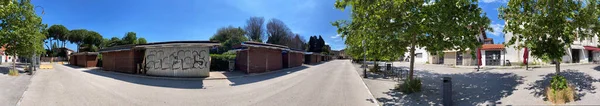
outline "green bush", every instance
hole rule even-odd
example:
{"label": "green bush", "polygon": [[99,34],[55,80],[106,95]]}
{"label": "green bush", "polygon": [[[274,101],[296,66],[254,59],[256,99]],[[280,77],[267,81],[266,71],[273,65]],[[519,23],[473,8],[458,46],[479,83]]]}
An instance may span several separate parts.
{"label": "green bush", "polygon": [[232,55],[214,54],[210,54],[211,58],[210,70],[213,71],[224,71],[228,70],[229,66],[229,61],[231,60],[235,60],[236,55]]}
{"label": "green bush", "polygon": [[369,69],[370,72],[372,72],[376,73],[380,72],[380,68],[381,68],[378,64],[374,64],[374,66],[370,68]]}
{"label": "green bush", "polygon": [[13,76],[18,76],[19,75],[19,71],[18,70],[10,69],[8,75]]}
{"label": "green bush", "polygon": [[567,88],[567,81],[565,77],[560,75],[555,75],[554,77],[553,75],[551,82],[550,80],[551,84],[551,86],[550,84],[552,90],[561,90]]}
{"label": "green bush", "polygon": [[399,90],[404,93],[408,94],[418,92],[422,91],[421,90],[422,84],[420,79],[419,78],[415,78],[411,80],[410,79],[406,80],[403,84],[398,84],[400,85],[396,86],[396,89]]}

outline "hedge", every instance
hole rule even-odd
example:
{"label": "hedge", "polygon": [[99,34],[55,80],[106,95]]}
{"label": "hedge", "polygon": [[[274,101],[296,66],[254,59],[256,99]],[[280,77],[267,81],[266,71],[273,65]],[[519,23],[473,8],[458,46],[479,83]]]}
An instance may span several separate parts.
{"label": "hedge", "polygon": [[235,60],[236,56],[237,55],[232,55],[214,54],[210,54],[211,59],[210,70],[213,71],[227,71],[229,67],[229,60]]}

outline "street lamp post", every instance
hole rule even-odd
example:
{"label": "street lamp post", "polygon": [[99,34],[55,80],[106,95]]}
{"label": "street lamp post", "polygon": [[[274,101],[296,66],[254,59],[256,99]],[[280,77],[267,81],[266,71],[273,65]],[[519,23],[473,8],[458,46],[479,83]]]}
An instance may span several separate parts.
{"label": "street lamp post", "polygon": [[363,76],[364,78],[368,78],[367,73],[367,69],[366,68],[368,67],[366,63],[366,49],[365,40],[362,40],[362,43],[364,51],[363,60],[363,65],[364,67],[363,70],[364,68],[363,72]]}

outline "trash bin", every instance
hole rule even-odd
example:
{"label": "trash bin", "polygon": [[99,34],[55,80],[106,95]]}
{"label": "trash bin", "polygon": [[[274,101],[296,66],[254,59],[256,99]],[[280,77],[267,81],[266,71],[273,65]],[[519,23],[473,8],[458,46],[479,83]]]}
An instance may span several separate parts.
{"label": "trash bin", "polygon": [[443,77],[442,82],[443,82],[442,85],[442,105],[445,106],[452,106],[452,82],[450,77]]}
{"label": "trash bin", "polygon": [[227,62],[229,62],[228,66],[229,65],[228,71],[234,71],[235,65],[235,60],[230,60]]}
{"label": "trash bin", "polygon": [[389,70],[387,71],[391,70],[391,64],[387,63],[389,64],[386,64],[386,70]]}

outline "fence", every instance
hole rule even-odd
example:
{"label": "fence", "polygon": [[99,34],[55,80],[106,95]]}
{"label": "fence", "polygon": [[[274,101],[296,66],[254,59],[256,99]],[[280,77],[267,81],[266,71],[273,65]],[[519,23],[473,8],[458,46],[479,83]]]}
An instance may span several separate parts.
{"label": "fence", "polygon": [[68,58],[64,57],[42,57],[40,58],[41,62],[57,62],[64,61],[68,61]]}

